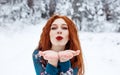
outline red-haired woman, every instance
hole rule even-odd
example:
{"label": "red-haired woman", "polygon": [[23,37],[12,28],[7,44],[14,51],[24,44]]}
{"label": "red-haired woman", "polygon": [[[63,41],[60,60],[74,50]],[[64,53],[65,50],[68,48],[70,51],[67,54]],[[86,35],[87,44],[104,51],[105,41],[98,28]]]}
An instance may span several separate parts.
{"label": "red-haired woman", "polygon": [[82,54],[80,43],[78,35],[76,26],[75,25],[72,20],[65,16],[55,15],[53,15],[47,22],[44,28],[43,29],[40,39],[37,49],[33,52],[33,60],[36,73],[36,75],[83,75],[84,73],[84,66]]}

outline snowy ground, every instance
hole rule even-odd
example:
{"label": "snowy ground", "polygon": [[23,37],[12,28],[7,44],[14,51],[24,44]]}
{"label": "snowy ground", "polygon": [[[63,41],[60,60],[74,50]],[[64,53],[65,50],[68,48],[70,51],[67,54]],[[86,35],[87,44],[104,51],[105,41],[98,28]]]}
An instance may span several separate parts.
{"label": "snowy ground", "polygon": [[[41,34],[41,26],[37,25],[38,26],[33,26],[29,27],[24,30],[16,32],[8,32],[0,31],[0,75],[35,75],[35,73],[32,61],[32,53],[33,51],[36,47],[38,43],[40,32]],[[120,75],[120,54],[120,33],[95,33],[83,32],[79,32],[81,43],[83,51],[85,64],[85,75]]]}

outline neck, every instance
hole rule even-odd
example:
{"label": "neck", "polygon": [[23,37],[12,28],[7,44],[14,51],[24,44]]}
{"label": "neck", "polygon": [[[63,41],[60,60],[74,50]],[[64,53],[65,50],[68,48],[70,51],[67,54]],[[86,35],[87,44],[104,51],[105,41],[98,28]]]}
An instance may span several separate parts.
{"label": "neck", "polygon": [[65,48],[65,46],[52,46],[52,48],[51,49],[58,52],[61,51],[63,51]]}

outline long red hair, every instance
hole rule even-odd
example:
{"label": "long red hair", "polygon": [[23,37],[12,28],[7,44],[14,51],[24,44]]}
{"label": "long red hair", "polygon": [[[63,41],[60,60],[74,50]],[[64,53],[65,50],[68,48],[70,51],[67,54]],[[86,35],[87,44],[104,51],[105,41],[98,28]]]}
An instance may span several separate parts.
{"label": "long red hair", "polygon": [[42,33],[40,37],[40,42],[39,40],[38,48],[36,49],[44,51],[47,50],[49,50],[50,49],[52,45],[50,41],[50,36],[49,36],[51,25],[53,22],[55,20],[59,18],[60,18],[64,19],[68,26],[69,34],[69,40],[67,44],[66,45],[65,50],[68,49],[76,51],[76,50],[80,50],[80,54],[79,55],[72,58],[71,60],[71,64],[73,68],[78,67],[79,71],[78,73],[79,75],[83,75],[84,73],[84,65],[83,60],[82,51],[78,35],[78,32],[76,26],[73,22],[72,20],[65,16],[55,15],[53,15],[47,22],[43,29]]}

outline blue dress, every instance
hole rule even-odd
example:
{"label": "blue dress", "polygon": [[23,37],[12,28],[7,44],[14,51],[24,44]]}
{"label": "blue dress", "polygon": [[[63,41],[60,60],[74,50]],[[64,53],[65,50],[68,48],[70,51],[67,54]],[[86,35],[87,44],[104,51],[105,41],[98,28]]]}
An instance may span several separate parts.
{"label": "blue dress", "polygon": [[33,55],[32,53],[33,62],[36,74],[37,75],[77,75],[78,71],[78,68],[73,68],[72,69],[70,60],[65,62],[58,62],[58,67],[54,67],[54,66],[48,63],[47,62],[46,67],[42,64],[41,59],[42,61],[42,57],[38,55],[39,50],[34,50]]}

